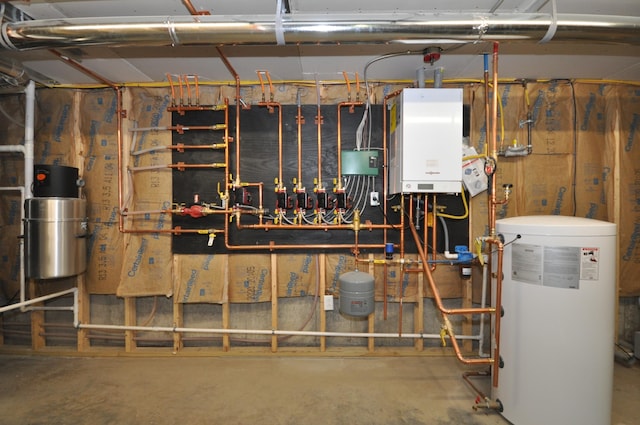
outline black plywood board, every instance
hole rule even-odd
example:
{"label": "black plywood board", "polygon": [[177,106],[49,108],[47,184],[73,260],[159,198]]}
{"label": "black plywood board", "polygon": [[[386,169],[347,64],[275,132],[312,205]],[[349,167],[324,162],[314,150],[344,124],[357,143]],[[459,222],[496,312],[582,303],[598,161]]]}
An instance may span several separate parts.
{"label": "black plywood board", "polygon": [[[278,107],[272,113],[265,107],[252,105],[250,109],[242,109],[240,113],[240,178],[242,182],[264,184],[264,206],[272,215],[276,206],[275,179],[279,176],[278,129]],[[254,229],[237,229],[234,222],[230,223],[229,245],[247,245],[290,244],[303,246],[309,244],[354,244],[354,235],[352,230],[298,230],[287,228],[266,231]],[[173,203],[191,206],[197,193],[201,202],[220,204],[219,190],[224,192],[224,169],[199,169],[173,170]],[[302,154],[302,183],[315,204],[314,181],[318,175],[318,144],[317,105],[301,105],[304,122],[301,126]],[[333,189],[337,171],[337,143],[338,105],[321,105],[321,144],[322,180],[330,198],[334,198]],[[292,179],[298,177],[298,134],[297,117],[298,109],[296,105],[282,105],[282,112],[282,181],[295,206]],[[206,254],[227,252],[223,234],[218,234],[212,247],[207,245],[208,235],[180,234],[172,237],[172,251],[178,254]],[[366,206],[361,218],[363,222],[382,223],[384,219],[381,207],[369,207],[369,192],[376,190],[382,197],[382,153],[380,152],[379,176],[371,180],[366,177],[347,176],[347,188],[363,187],[369,180],[373,185],[364,191],[359,189],[365,197]],[[224,123],[224,111],[193,111],[181,115],[173,113],[172,125],[194,126],[211,125]],[[342,150],[354,150],[356,130],[362,118],[364,107],[356,107],[354,113],[350,113],[348,108],[341,108]],[[223,142],[224,131],[187,130],[183,133],[173,132],[173,144],[204,145]],[[224,150],[187,150],[180,152],[173,150],[173,163],[183,162],[187,164],[224,162]],[[214,215],[198,218],[173,215],[173,225],[188,229],[224,229],[225,215]],[[371,149],[382,148],[382,105],[372,105],[371,116],[374,124],[371,130]],[[455,244],[467,244],[467,220],[448,220],[451,250]],[[366,231],[359,231],[359,244],[381,244],[384,240],[382,230]],[[447,211],[450,215],[462,213],[460,196],[439,195],[438,204],[451,204]],[[236,141],[229,143],[229,159],[234,180],[236,176]],[[229,136],[235,137],[235,106],[229,106]],[[399,213],[389,208],[385,215],[390,223],[400,223]],[[253,207],[259,206],[257,187],[248,187]],[[243,213],[242,224],[258,224],[257,217]],[[390,242],[399,242],[399,231],[390,229],[387,236]],[[411,252],[416,249],[409,243],[406,251]],[[287,214],[293,221],[294,213],[291,209]],[[388,207],[399,201],[391,199]]]}

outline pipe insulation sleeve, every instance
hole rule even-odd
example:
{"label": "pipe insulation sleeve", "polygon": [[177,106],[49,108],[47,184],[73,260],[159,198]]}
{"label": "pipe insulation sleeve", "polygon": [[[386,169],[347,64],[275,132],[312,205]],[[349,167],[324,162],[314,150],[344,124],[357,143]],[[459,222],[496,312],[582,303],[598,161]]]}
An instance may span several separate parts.
{"label": "pipe insulation sleeve", "polygon": [[275,21],[275,29],[274,27],[276,41],[277,45],[282,46],[280,45],[285,45],[285,41],[283,27],[282,22],[283,24],[283,5],[282,0],[277,0],[276,6]]}
{"label": "pipe insulation sleeve", "polygon": [[558,21],[557,20],[557,5],[556,0],[552,0],[552,19],[546,34],[539,42],[539,44],[544,44],[550,41],[554,36],[557,30]]}

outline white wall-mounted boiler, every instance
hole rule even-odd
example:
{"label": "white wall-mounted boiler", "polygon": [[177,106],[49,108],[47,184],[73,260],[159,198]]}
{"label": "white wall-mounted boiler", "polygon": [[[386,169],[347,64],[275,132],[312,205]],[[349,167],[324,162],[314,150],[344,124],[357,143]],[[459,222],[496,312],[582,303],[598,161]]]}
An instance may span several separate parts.
{"label": "white wall-mounted boiler", "polygon": [[389,193],[460,193],[462,178],[461,167],[463,128],[463,90],[455,88],[406,88],[390,104],[389,181]]}

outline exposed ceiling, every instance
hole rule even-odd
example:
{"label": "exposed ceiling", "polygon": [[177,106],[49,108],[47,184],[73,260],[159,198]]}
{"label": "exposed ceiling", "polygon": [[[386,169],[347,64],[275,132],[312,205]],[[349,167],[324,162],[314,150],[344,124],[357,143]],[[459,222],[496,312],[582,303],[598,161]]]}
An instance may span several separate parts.
{"label": "exposed ceiling", "polygon": [[[201,80],[226,81],[232,78],[214,47],[219,46],[244,82],[256,80],[256,70],[268,70],[274,80],[340,80],[343,71],[362,74],[367,63],[382,55],[395,52],[418,52],[375,62],[368,69],[369,79],[414,80],[417,68],[425,66],[420,50],[429,46],[438,46],[445,50],[435,66],[444,68],[445,78],[481,78],[483,70],[482,53],[491,52],[491,40],[501,40],[499,77],[534,79],[578,78],[640,81],[640,0],[408,0],[393,2],[378,0],[239,0],[222,2],[209,0],[138,0],[0,1],[5,16],[0,47],[0,72],[24,67],[30,78],[62,84],[92,84],[95,79],[71,67],[51,50],[79,62],[97,75],[117,83],[164,81],[167,74],[197,74]],[[116,25],[130,23],[138,28],[131,32]],[[278,16],[275,8],[281,3],[284,11]],[[213,25],[203,31],[204,23]],[[545,37],[552,41],[539,43]]]}

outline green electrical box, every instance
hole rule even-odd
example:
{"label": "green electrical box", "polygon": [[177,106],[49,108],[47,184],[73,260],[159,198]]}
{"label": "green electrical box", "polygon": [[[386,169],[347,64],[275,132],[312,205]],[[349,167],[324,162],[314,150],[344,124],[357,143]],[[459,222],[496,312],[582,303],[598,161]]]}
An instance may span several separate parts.
{"label": "green electrical box", "polygon": [[362,150],[358,151],[342,151],[341,155],[342,175],[355,175],[378,176],[379,172],[378,168],[379,164],[378,157],[379,151],[375,150],[369,150],[365,151]]}

